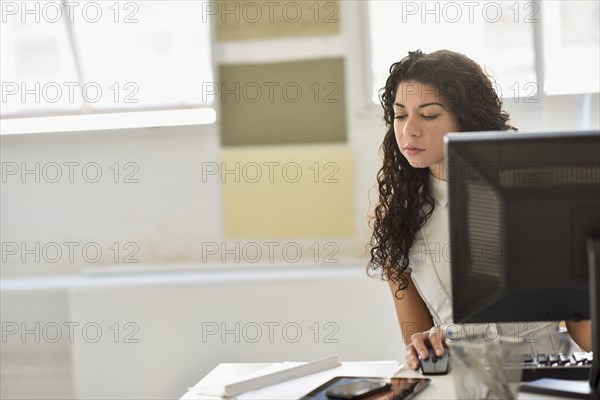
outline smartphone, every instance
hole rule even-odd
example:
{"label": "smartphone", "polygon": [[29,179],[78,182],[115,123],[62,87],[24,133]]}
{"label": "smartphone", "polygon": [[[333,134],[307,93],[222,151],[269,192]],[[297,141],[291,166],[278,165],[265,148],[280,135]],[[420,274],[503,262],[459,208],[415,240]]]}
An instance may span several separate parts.
{"label": "smartphone", "polygon": [[390,388],[390,383],[386,380],[375,380],[363,379],[361,380],[357,380],[351,383],[340,385],[326,391],[326,395],[328,398],[339,399],[359,399],[380,391],[382,391]]}

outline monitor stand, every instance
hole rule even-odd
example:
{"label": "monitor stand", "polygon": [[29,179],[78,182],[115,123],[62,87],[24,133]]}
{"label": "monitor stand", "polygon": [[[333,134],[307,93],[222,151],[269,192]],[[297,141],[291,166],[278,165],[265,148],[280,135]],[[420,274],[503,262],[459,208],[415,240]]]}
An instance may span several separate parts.
{"label": "monitor stand", "polygon": [[571,381],[559,379],[550,379],[546,378],[537,380],[520,385],[519,390],[523,392],[562,396],[573,398],[596,399],[600,399],[599,379],[600,381],[600,354],[599,350],[600,340],[600,295],[598,292],[600,289],[600,235],[588,237],[587,243],[589,272],[589,278],[590,310],[592,322],[592,343],[593,359],[590,373],[589,382],[583,381]]}

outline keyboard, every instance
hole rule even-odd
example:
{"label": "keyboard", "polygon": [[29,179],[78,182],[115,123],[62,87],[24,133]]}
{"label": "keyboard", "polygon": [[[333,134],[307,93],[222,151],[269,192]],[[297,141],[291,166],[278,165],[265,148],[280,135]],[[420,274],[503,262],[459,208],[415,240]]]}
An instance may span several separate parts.
{"label": "keyboard", "polygon": [[522,368],[522,376],[521,381],[525,382],[543,378],[553,378],[571,380],[588,380],[594,353],[588,352],[575,352],[571,355],[561,354],[538,354],[535,356],[526,353],[518,363],[508,363],[507,368]]}

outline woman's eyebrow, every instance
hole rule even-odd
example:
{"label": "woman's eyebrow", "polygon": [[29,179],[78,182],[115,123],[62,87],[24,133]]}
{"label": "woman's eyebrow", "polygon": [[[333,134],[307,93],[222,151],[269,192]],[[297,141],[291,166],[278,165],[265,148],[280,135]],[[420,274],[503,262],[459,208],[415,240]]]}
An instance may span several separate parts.
{"label": "woman's eyebrow", "polygon": [[428,103],[424,103],[418,106],[418,108],[423,108],[428,106],[435,105],[439,106],[443,108],[447,108],[446,107],[444,104],[437,102],[430,102]]}
{"label": "woman's eyebrow", "polygon": [[[418,106],[419,109],[433,105],[435,105],[439,106],[443,108],[447,108],[446,107],[444,104],[437,102],[431,102],[427,103],[424,103]],[[394,103],[393,106],[402,108],[406,108],[404,104],[398,103]]]}

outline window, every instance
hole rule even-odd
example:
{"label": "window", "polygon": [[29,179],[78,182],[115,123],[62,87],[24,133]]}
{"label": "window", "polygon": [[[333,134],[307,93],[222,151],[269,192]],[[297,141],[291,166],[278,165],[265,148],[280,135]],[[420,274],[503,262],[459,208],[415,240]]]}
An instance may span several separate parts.
{"label": "window", "polygon": [[[547,95],[598,92],[599,48],[599,3],[594,1],[510,1],[446,2],[442,1],[424,2],[370,0],[368,6],[371,53],[371,101],[378,103],[378,90],[384,86],[390,64],[406,56],[409,51],[419,49],[428,52],[444,48],[451,49],[475,58],[495,79],[498,93],[505,98],[528,98],[532,101],[541,86]],[[537,60],[536,53],[544,56]]]}
{"label": "window", "polygon": [[214,100],[203,91],[206,83],[213,81],[213,68],[211,55],[210,24],[201,1],[56,1],[14,2],[2,1],[1,45],[2,117],[48,116],[133,111],[200,108],[210,107]]}
{"label": "window", "polygon": [[546,93],[550,95],[585,93],[595,93],[600,91],[600,39],[600,1],[542,1],[542,16],[544,64],[544,88]]}

